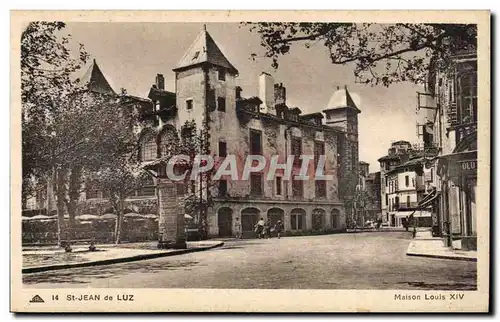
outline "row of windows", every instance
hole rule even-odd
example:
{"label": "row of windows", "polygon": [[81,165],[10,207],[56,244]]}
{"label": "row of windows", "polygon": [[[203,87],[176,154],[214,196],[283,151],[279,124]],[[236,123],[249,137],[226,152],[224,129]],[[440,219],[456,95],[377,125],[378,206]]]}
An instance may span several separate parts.
{"label": "row of windows", "polygon": [[[223,112],[226,112],[226,98],[223,96],[219,96],[215,99],[215,90],[210,90],[207,94],[207,102],[209,106],[213,108],[216,104],[216,110]],[[191,111],[194,107],[194,103],[193,99],[187,99],[186,102],[186,110]]]}
{"label": "row of windows", "polygon": [[397,211],[403,205],[407,206],[406,207],[406,208],[410,208],[411,204],[411,198],[410,196],[406,196],[406,204],[401,204],[399,200],[399,197],[396,196],[395,198],[388,199],[388,195],[386,195],[386,207],[388,204],[390,200],[391,205],[390,203],[389,211]]}
{"label": "row of windows", "polygon": [[[262,154],[262,131],[258,130],[250,129],[250,153],[254,155]],[[302,138],[295,136],[291,136],[291,153],[294,157],[294,165],[300,165],[300,158],[302,154]],[[315,166],[318,163],[320,155],[325,155],[325,146],[323,142],[315,141],[314,146],[314,156]]]}
{"label": "row of windows", "polygon": [[[156,159],[158,151],[156,139],[153,137],[148,138],[150,139],[144,141],[141,145],[140,157],[142,161],[148,161]],[[250,153],[253,155],[261,155],[263,151],[262,142],[262,131],[250,129]],[[292,136],[291,141],[291,152],[294,157],[294,166],[300,166],[300,157],[302,154],[302,140],[300,137]],[[323,142],[315,141],[314,148],[314,160],[316,166],[321,155],[325,155],[325,146]],[[220,158],[227,156],[227,143],[224,141],[219,141],[218,148]],[[168,149],[168,145],[165,141],[164,149]]]}
{"label": "row of windows", "polygon": [[[263,196],[263,177],[262,173],[252,173],[250,176],[250,192],[252,196]],[[303,197],[304,192],[303,187],[304,180],[292,180],[292,197]],[[315,192],[316,198],[326,198],[326,181],[322,180],[315,180]],[[282,177],[276,177],[275,182],[274,191],[276,196],[283,196],[283,188]],[[228,191],[228,187],[227,180],[220,180],[218,188],[219,192],[219,196],[226,196]]]}
{"label": "row of windows", "polygon": [[[397,180],[387,180],[386,183],[386,188],[388,185],[389,191],[389,193],[392,193],[398,191],[399,188]],[[407,174],[405,177],[405,187],[410,187],[410,178]],[[411,186],[414,187],[415,187],[415,178],[412,178],[411,182]]]}

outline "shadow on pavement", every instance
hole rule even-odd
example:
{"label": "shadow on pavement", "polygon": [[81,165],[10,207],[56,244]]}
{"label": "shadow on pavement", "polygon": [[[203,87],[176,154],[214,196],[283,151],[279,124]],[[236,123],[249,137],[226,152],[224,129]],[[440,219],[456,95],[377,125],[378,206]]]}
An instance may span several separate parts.
{"label": "shadow on pavement", "polygon": [[110,265],[97,266],[92,268],[77,268],[55,271],[50,271],[42,273],[27,274],[23,274],[23,283],[27,284],[48,283],[63,283],[86,284],[90,283],[91,279],[104,279],[122,276],[126,273],[156,273],[167,270],[186,269],[188,270],[200,263],[196,261],[181,261],[169,263],[153,261],[140,261],[131,263]]}

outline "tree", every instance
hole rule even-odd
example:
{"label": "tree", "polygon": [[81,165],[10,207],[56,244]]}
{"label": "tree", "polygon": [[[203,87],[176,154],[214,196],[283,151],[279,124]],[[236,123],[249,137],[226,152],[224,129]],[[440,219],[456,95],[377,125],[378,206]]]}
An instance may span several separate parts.
{"label": "tree", "polygon": [[68,196],[64,199],[69,217],[69,240],[73,238],[72,234],[78,201],[84,188],[85,172],[96,171],[114,166],[116,161],[118,169],[122,167],[120,163],[123,158],[127,157],[136,150],[137,138],[132,128],[138,121],[138,113],[131,106],[123,105],[121,98],[84,91],[75,93],[69,108],[65,109],[54,123],[57,135],[55,137],[55,146],[63,150],[57,157],[52,159],[53,164],[66,170],[68,174]]}
{"label": "tree", "polygon": [[114,212],[117,216],[115,224],[115,243],[119,244],[121,241],[123,218],[123,212],[125,208],[125,199],[133,194],[136,190],[140,188],[144,178],[148,174],[139,168],[138,160],[134,158],[121,157],[113,160],[108,164],[97,171],[88,175],[86,183],[93,187],[98,187],[103,193],[103,194],[110,202]]}
{"label": "tree", "polygon": [[[23,192],[24,196],[33,190],[33,186],[29,182],[48,180],[54,191],[57,205],[59,241],[65,237],[72,239],[76,207],[83,185],[83,171],[97,171],[108,160],[130,154],[137,144],[132,127],[137,124],[137,112],[123,104],[124,95],[104,94],[90,91],[86,84],[82,84],[72,75],[87,61],[88,55],[80,43],[78,50],[71,50],[68,35],[63,35],[64,22],[33,22],[28,25],[21,37],[22,114],[23,148]],[[69,215],[69,234],[65,233],[64,219],[65,209]]]}
{"label": "tree", "polygon": [[[22,129],[22,165],[23,185],[22,192],[24,200],[34,192],[34,182],[44,181],[51,178],[55,188],[59,218],[64,218],[64,198],[66,194],[66,170],[56,165],[53,159],[59,155],[54,142],[55,133],[52,124],[59,116],[75,86],[75,81],[70,78],[71,74],[79,69],[87,62],[88,54],[80,43],[77,51],[70,51],[70,36],[62,32],[65,26],[64,22],[30,22],[21,37],[21,55],[20,59],[21,73]],[[61,220],[58,227],[60,237],[63,229]]]}
{"label": "tree", "polygon": [[[265,56],[272,59],[272,66],[277,69],[279,57],[289,53],[293,44],[303,44],[307,49],[319,43],[323,45],[327,51],[332,64],[355,64],[354,75],[358,82],[366,84],[388,86],[392,83],[406,81],[417,83],[425,82],[429,68],[438,60],[447,65],[451,55],[468,50],[475,50],[477,46],[477,25],[471,24],[419,24],[399,23],[395,24],[353,23],[331,23],[263,22],[261,23],[244,23],[250,30],[259,34],[261,38],[261,44],[265,50]],[[252,59],[258,57],[254,52]]]}

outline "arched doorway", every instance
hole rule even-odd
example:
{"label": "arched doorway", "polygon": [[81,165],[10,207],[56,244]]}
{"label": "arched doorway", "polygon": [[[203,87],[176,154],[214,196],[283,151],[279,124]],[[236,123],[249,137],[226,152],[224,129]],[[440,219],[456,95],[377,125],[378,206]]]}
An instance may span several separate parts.
{"label": "arched doorway", "polygon": [[291,229],[294,230],[305,230],[306,228],[306,212],[305,210],[300,208],[296,208],[291,211],[291,216],[290,214],[291,222]]}
{"label": "arched doorway", "polygon": [[341,228],[340,217],[340,211],[337,209],[333,209],[331,212],[331,225],[332,229],[339,229]]}
{"label": "arched doorway", "polygon": [[316,209],[314,209],[312,213],[312,229],[315,230],[321,230],[325,228],[325,220],[326,214],[325,210],[318,208]]}
{"label": "arched doorway", "polygon": [[218,210],[218,220],[219,236],[221,237],[225,237],[232,236],[232,209],[228,208],[229,207],[225,207]]}
{"label": "arched doorway", "polygon": [[271,227],[275,227],[274,226],[278,220],[281,220],[283,224],[284,220],[284,215],[285,213],[283,209],[279,208],[272,208],[267,211],[267,218],[270,219],[271,223]]}
{"label": "arched doorway", "polygon": [[254,232],[254,226],[256,225],[260,218],[260,210],[256,208],[250,207],[252,208],[246,208],[242,210],[241,214],[241,218],[242,236],[245,237],[250,237],[255,235]]}

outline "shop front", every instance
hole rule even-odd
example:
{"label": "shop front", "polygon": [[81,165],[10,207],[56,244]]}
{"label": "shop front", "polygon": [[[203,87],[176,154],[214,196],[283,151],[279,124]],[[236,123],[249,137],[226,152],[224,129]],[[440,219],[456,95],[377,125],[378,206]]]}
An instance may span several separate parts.
{"label": "shop front", "polygon": [[439,228],[439,206],[438,208],[441,193],[434,188],[430,193],[421,200],[418,205],[419,212],[427,213],[428,215],[425,222],[428,227],[432,227],[432,236],[437,237],[441,235]]}
{"label": "shop front", "polygon": [[442,225],[443,237],[446,245],[450,247],[460,248],[464,250],[477,250],[477,232],[476,224],[477,220],[476,207],[477,165],[477,150],[468,150],[445,155],[439,157],[438,170],[442,180],[442,193],[440,214],[442,214]]}

